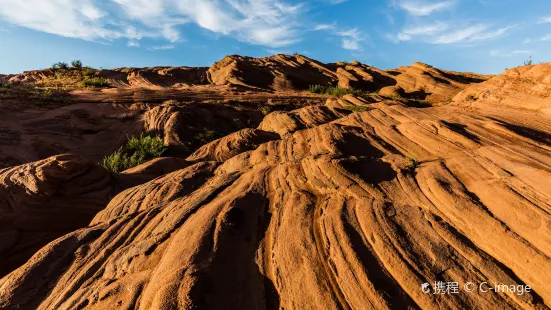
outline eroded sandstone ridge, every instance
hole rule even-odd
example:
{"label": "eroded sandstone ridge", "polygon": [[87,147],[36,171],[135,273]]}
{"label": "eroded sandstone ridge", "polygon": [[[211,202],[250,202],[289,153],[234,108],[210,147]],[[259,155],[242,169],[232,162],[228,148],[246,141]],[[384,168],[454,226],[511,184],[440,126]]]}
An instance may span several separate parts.
{"label": "eroded sandstone ridge", "polygon": [[[227,89],[228,102],[214,102],[211,108],[184,103],[146,104],[139,109],[139,126],[161,135],[167,146],[182,148],[196,131],[199,116],[205,117],[205,127],[215,128],[218,119],[223,136],[187,152],[185,158],[159,159],[120,174],[111,174],[82,158],[69,155],[0,170],[0,180],[7,190],[0,189],[0,223],[8,222],[7,214],[26,224],[29,219],[25,212],[41,212],[39,225],[49,225],[67,218],[57,212],[70,207],[72,212],[87,212],[87,222],[43,246],[25,263],[0,279],[0,308],[11,309],[465,309],[549,309],[551,303],[551,120],[545,112],[522,109],[523,103],[500,105],[480,99],[467,106],[460,98],[462,88],[468,94],[482,88],[497,92],[491,85],[514,77],[510,70],[481,84],[451,88],[459,77],[421,64],[391,74],[403,90],[427,77],[406,78],[421,65],[433,78],[439,74],[450,83],[437,80],[430,92],[456,96],[455,102],[445,102],[433,107],[415,108],[405,97],[363,93],[293,106],[311,95],[275,92],[255,100],[283,100],[264,113],[253,112],[257,102],[239,102],[239,96],[260,96],[253,93],[233,94]],[[480,292],[439,295],[423,293],[420,285],[437,281],[531,285],[532,291],[524,294]],[[235,72],[233,56],[210,68],[209,80],[226,84],[261,80],[240,77],[237,72],[250,70],[238,64]],[[544,65],[512,70],[542,74],[536,79],[540,90],[549,86],[551,74]],[[287,66],[297,65],[281,55],[282,61],[270,65],[275,80]],[[27,244],[13,236],[13,243],[2,243],[1,251],[13,251],[11,244]],[[42,201],[59,201],[62,205],[27,203],[38,194]],[[284,75],[293,83],[303,78],[290,71]],[[222,79],[214,73],[223,70],[233,79]],[[248,59],[247,67],[263,60]],[[62,180],[52,184],[32,180]],[[29,228],[12,227],[19,234]],[[327,72],[328,81],[335,77]]]}

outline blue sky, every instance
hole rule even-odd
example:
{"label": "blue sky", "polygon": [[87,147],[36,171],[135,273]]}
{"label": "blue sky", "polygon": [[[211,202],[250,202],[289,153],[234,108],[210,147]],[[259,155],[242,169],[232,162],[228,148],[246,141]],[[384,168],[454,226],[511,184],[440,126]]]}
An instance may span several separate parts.
{"label": "blue sky", "polygon": [[49,67],[53,62],[80,59],[86,64],[97,68],[161,66],[209,66],[226,55],[233,54],[262,57],[278,53],[300,53],[323,62],[348,61],[355,60],[384,69],[392,68],[420,61],[445,69],[486,73],[499,73],[506,68],[519,65],[531,55],[535,61],[551,62],[551,0],[281,0],[0,0],[0,73],[17,73],[22,71]]}

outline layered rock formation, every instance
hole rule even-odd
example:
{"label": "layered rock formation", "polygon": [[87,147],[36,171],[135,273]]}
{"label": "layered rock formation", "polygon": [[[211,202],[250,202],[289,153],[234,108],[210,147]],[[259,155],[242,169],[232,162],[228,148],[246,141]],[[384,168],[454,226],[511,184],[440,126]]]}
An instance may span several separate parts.
{"label": "layered rock formation", "polygon": [[292,56],[286,55],[279,55],[263,58],[256,58],[237,56],[228,56],[213,65],[208,71],[210,81],[215,84],[228,84],[245,86],[263,89],[283,90],[296,89],[306,89],[311,85],[336,86],[344,88],[353,88],[373,92],[380,92],[384,95],[399,96],[417,99],[428,99],[435,102],[450,99],[467,85],[484,81],[488,77],[472,73],[463,73],[441,70],[422,63],[415,63],[409,67],[402,67],[392,70],[382,70],[357,62],[347,63],[339,62],[335,64],[323,64],[301,55],[296,54]]}
{"label": "layered rock formation", "polygon": [[[0,223],[6,223],[0,259],[20,255],[19,263],[10,265],[0,279],[0,309],[308,309],[548,309],[551,305],[551,169],[551,120],[548,115],[524,109],[523,102],[499,105],[479,99],[465,108],[459,94],[453,104],[423,108],[410,108],[405,100],[388,100],[381,95],[366,94],[329,98],[326,102],[289,110],[286,106],[265,116],[240,106],[169,103],[146,106],[141,112],[144,130],[161,135],[166,145],[177,148],[205,140],[188,158],[157,159],[115,176],[81,158],[63,156],[0,171]],[[392,91],[414,92],[424,84],[426,93],[445,97],[480,78],[473,74],[461,77],[417,63],[414,67],[385,71],[396,83]],[[208,74],[212,82],[249,84],[235,55]],[[336,76],[365,66],[355,63],[327,65],[323,75],[332,83],[365,83],[368,75],[347,75],[348,80]],[[531,286],[530,292],[464,292],[466,282]],[[287,66],[314,67],[318,64],[296,56],[278,57],[268,66],[275,76]],[[546,85],[548,64],[514,69],[522,76],[538,73],[538,89],[522,90],[530,95]],[[52,223],[68,230],[48,236],[49,244],[27,247],[29,239],[51,228]],[[459,283],[459,294],[435,295],[432,284],[439,281]],[[478,85],[505,95],[510,88],[490,88],[511,71]],[[285,76],[296,84],[302,76],[291,70]],[[65,223],[83,209],[82,222]],[[385,72],[369,73],[375,80],[386,80]],[[250,66],[260,69],[259,60],[248,60]],[[217,128],[222,136],[214,137],[209,128]],[[420,288],[429,282],[429,294]]]}
{"label": "layered rock formation", "polygon": [[488,104],[500,106],[506,106],[543,112],[547,114],[551,114],[551,62],[546,64],[532,65],[508,69],[504,72],[483,83],[477,84],[467,88],[455,96],[454,101],[463,105],[471,106],[475,106],[483,104]]}
{"label": "layered rock formation", "polygon": [[[327,114],[323,123],[315,114],[295,111],[307,128],[287,129],[282,138],[259,145],[255,150],[242,153],[220,163],[205,161],[123,192],[91,221],[90,227],[71,233],[40,250],[26,265],[0,280],[0,306],[49,309],[80,308],[109,309],[114,305],[139,309],[200,308],[214,309],[227,308],[255,309],[266,308],[424,308],[545,308],[551,298],[545,284],[551,279],[549,215],[551,168],[550,145],[534,139],[518,129],[525,115],[511,115],[490,110],[484,115],[450,106],[420,110],[385,101],[371,105],[371,110],[335,116],[334,112],[320,107],[318,114]],[[439,281],[493,281],[510,285],[529,284],[534,291],[520,296],[513,294],[462,294],[443,296],[422,293],[421,283]],[[551,123],[546,117],[536,117],[543,128],[551,133]],[[207,160],[217,159],[218,148],[206,147],[213,155],[201,157]],[[45,275],[40,286],[36,287],[37,275]]]}
{"label": "layered rock formation", "polygon": [[[415,63],[410,66],[389,70],[382,70],[357,62],[324,64],[299,54],[292,55],[278,55],[262,58],[245,57],[236,55],[228,56],[208,68],[174,67],[126,68],[94,71],[94,76],[105,78],[113,88],[142,88],[151,89],[178,88],[201,85],[228,85],[260,91],[286,91],[307,90],[311,85],[334,86],[357,89],[369,92],[380,92],[384,95],[399,96],[436,102],[450,99],[468,85],[486,80],[488,76],[472,73],[463,73],[443,70],[421,63]],[[55,69],[45,69],[26,72],[9,78],[12,83],[31,83],[60,78],[59,76],[74,75],[76,69],[61,70]]]}

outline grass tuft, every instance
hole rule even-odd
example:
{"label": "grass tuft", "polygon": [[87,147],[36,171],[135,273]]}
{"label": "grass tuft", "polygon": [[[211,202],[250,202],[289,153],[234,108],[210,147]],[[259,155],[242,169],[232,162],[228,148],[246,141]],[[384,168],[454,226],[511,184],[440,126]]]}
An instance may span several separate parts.
{"label": "grass tuft", "polygon": [[331,96],[340,97],[341,97],[348,94],[350,94],[360,95],[364,93],[360,90],[343,88],[333,86],[311,85],[310,84],[309,90],[310,92],[320,94],[326,94]]}
{"label": "grass tuft", "polygon": [[84,86],[99,87],[106,87],[110,86],[109,82],[105,79],[101,77],[96,77],[98,78],[89,78],[84,80],[83,83]]}
{"label": "grass tuft", "polygon": [[95,70],[94,70],[91,68],[84,68],[82,72],[82,75],[86,77],[93,77],[95,74]]}
{"label": "grass tuft", "polygon": [[142,164],[150,160],[161,156],[167,150],[159,136],[154,137],[142,134],[138,137],[131,137],[124,146],[110,155],[105,157],[103,161],[103,167],[108,170],[115,173],[121,172]]}

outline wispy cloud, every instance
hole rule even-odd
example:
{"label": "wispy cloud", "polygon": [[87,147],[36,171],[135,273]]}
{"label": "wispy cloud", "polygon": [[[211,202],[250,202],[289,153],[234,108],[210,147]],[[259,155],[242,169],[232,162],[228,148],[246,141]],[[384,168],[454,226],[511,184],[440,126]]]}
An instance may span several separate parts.
{"label": "wispy cloud", "polygon": [[303,8],[302,4],[292,5],[280,0],[206,0],[202,1],[192,0],[112,0],[108,1],[90,0],[28,0],[22,1],[0,0],[0,18],[11,24],[63,36],[94,41],[108,41],[124,38],[136,41],[145,37],[162,38],[172,43],[181,41],[179,26],[188,23],[194,23],[203,28],[222,35],[229,35],[245,42],[272,47],[279,47],[292,44],[300,40],[301,15]]}
{"label": "wispy cloud", "polygon": [[492,57],[511,57],[521,55],[531,55],[532,53],[531,51],[525,50],[513,50],[509,51],[503,50],[491,50],[488,54]]}
{"label": "wispy cloud", "polygon": [[365,37],[358,28],[353,28],[344,30],[342,29],[338,29],[336,22],[329,24],[320,24],[314,27],[314,30],[319,31],[326,31],[332,34],[341,38],[341,48],[349,50],[357,51],[362,49],[360,43],[360,42],[365,40]]}
{"label": "wispy cloud", "polygon": [[388,38],[396,43],[403,41],[411,41],[415,40],[432,44],[461,44],[479,42],[495,39],[506,35],[508,31],[516,27],[515,25],[499,28],[493,28],[485,24],[473,24],[471,25],[459,22],[448,23],[442,22],[409,26],[404,28],[396,34],[391,34],[387,36]]}
{"label": "wispy cloud", "polygon": [[171,44],[168,45],[154,46],[147,49],[155,51],[170,50],[175,48],[175,45]]}
{"label": "wispy cloud", "polygon": [[333,24],[320,24],[315,26],[314,29],[315,30],[319,31],[320,30],[334,30],[336,27],[336,23],[331,23]]}
{"label": "wispy cloud", "polygon": [[138,41],[129,41],[127,44],[128,47],[140,47],[140,42]]}
{"label": "wispy cloud", "polygon": [[67,37],[81,38],[87,40],[102,40],[122,38],[126,38],[139,39],[140,37],[132,26],[114,25],[110,25],[105,19],[108,13],[98,8],[89,0],[76,1],[66,0],[52,0],[48,1],[34,0],[20,1],[0,0],[0,18],[9,23],[40,31],[56,34]]}
{"label": "wispy cloud", "polygon": [[509,30],[516,26],[511,26],[502,28],[492,31],[488,31],[489,26],[481,24],[477,24],[449,33],[441,34],[432,41],[432,43],[437,44],[446,44],[465,43],[469,43],[486,40],[494,39],[498,38],[502,36]]}
{"label": "wispy cloud", "polygon": [[407,27],[405,28],[395,36],[395,41],[409,41],[418,36],[428,36],[436,34],[441,32],[447,29],[448,25],[444,23],[436,23],[434,24],[430,24],[411,27]]}
{"label": "wispy cloud", "polygon": [[529,38],[525,40],[524,41],[523,43],[539,42],[544,42],[551,41],[551,34],[548,34],[538,38]]}
{"label": "wispy cloud", "polygon": [[540,24],[551,23],[551,16],[544,16],[546,17],[542,17],[538,19],[538,24]]}
{"label": "wispy cloud", "polygon": [[361,50],[360,41],[361,41],[365,40],[360,32],[357,28],[354,28],[349,30],[336,32],[336,36],[337,35],[341,37],[341,45],[344,49],[356,51]]}
{"label": "wispy cloud", "polygon": [[450,0],[437,2],[428,2],[416,0],[402,0],[398,3],[398,7],[406,11],[410,14],[414,16],[427,16],[435,12],[449,9],[454,6],[455,2],[454,0]]}

